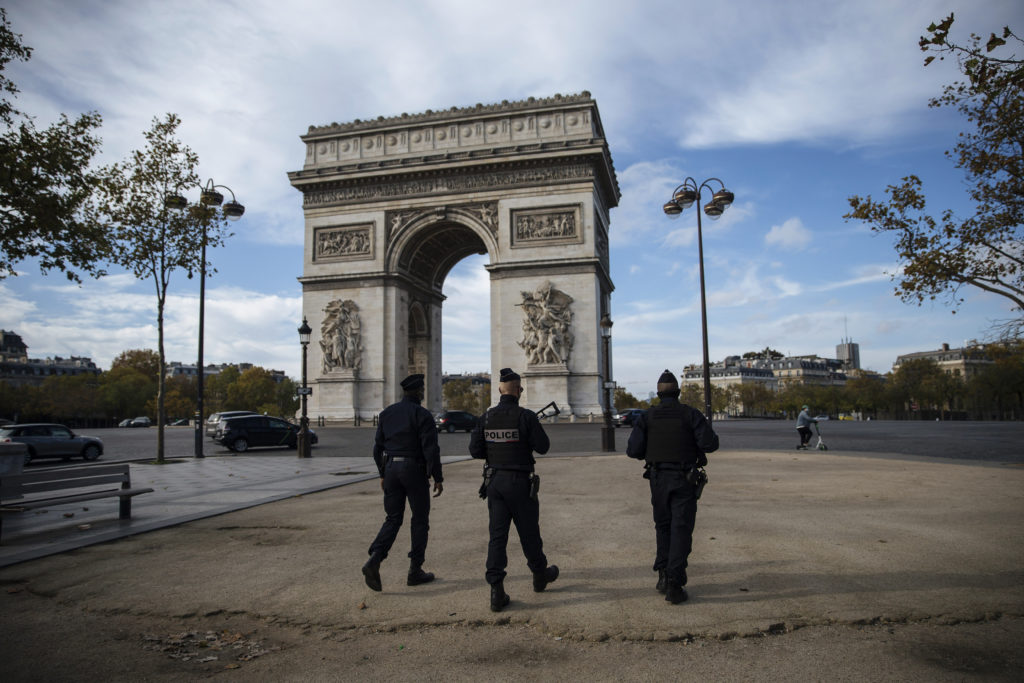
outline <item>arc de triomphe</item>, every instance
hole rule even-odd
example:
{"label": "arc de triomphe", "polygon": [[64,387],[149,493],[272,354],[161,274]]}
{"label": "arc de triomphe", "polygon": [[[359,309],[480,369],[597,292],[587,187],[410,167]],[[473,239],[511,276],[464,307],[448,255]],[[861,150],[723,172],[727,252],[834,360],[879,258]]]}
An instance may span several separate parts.
{"label": "arc de triomphe", "polygon": [[[426,408],[441,409],[442,285],[452,266],[471,253],[489,255],[491,374],[503,367],[514,367],[524,378],[523,404],[536,410],[554,399],[563,413],[596,414],[602,411],[604,362],[599,320],[610,311],[609,210],[617,205],[620,193],[595,100],[585,93],[464,108],[310,128],[303,137],[307,152],[302,170],[289,173],[291,184],[302,192],[305,221],[303,312],[314,331],[309,349],[310,415],[337,419],[370,418],[400,396],[400,379],[416,371],[426,374]],[[480,292],[481,316],[488,309]],[[492,403],[498,388],[492,382]]]}

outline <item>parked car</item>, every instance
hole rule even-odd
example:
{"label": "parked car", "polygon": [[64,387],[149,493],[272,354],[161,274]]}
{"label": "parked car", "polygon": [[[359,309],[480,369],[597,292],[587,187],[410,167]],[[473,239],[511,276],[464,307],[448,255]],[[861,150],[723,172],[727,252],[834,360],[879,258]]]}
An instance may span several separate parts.
{"label": "parked car", "polygon": [[214,413],[208,417],[205,426],[205,434],[211,438],[216,440],[216,435],[222,419],[233,417],[249,415],[258,415],[253,411],[242,411],[229,411]]}
{"label": "parked car", "polygon": [[78,435],[64,425],[45,423],[28,423],[11,425],[0,428],[0,442],[13,443],[23,443],[27,445],[28,451],[25,457],[25,464],[36,458],[60,458],[67,460],[79,456],[88,461],[97,460],[103,454],[103,442],[95,437]]}
{"label": "parked car", "polygon": [[118,427],[121,428],[127,428],[131,426],[132,419],[131,418],[127,418],[119,422]]}
{"label": "parked car", "polygon": [[[285,446],[296,449],[300,427],[281,418],[271,417],[255,414],[224,418],[220,422],[214,440],[226,447],[237,452],[244,452],[253,447],[262,447]],[[317,434],[310,429],[310,444],[318,444]]]}
{"label": "parked car", "polygon": [[457,430],[471,431],[475,426],[477,421],[477,417],[465,411],[445,411],[435,416],[435,425],[438,431],[446,431],[451,434]]}
{"label": "parked car", "polygon": [[127,426],[133,428],[137,427],[142,428],[146,428],[151,427],[152,423],[149,417],[143,416],[132,418]]}
{"label": "parked car", "polygon": [[640,409],[629,409],[613,414],[612,421],[615,427],[626,426],[632,426],[637,416],[646,414],[646,410]]}

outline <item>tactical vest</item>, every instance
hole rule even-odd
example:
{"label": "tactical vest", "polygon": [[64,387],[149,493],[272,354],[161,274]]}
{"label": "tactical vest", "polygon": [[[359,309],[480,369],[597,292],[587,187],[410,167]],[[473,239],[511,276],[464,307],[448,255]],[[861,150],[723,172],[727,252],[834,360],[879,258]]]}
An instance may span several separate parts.
{"label": "tactical vest", "polygon": [[533,464],[532,449],[521,433],[519,427],[519,419],[523,409],[517,405],[505,410],[491,409],[484,417],[483,437],[486,443],[487,461],[489,465],[522,465],[529,466]]}
{"label": "tactical vest", "polygon": [[700,452],[689,424],[687,408],[677,402],[657,406],[648,410],[647,417],[647,430],[646,461],[651,464],[662,463],[678,463],[688,467],[697,463]]}

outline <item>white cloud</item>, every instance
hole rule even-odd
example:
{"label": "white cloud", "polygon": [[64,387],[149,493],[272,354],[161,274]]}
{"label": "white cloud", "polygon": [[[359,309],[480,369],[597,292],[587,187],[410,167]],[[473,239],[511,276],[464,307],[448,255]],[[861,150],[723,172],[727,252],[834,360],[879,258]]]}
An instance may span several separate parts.
{"label": "white cloud", "polygon": [[811,242],[813,238],[811,231],[807,229],[799,218],[794,217],[787,220],[780,225],[773,225],[764,238],[765,245],[798,251],[805,249]]}

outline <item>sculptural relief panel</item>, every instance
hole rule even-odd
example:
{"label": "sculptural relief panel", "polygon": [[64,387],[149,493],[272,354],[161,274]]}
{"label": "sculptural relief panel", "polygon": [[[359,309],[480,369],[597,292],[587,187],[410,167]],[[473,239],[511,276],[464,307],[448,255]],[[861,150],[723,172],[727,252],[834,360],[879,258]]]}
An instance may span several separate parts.
{"label": "sculptural relief panel", "polygon": [[362,358],[362,327],[358,305],[352,300],[333,300],[323,309],[324,315],[321,327],[322,370],[325,374],[334,371],[358,371]]}
{"label": "sculptural relief panel", "polygon": [[513,210],[511,214],[511,244],[512,248],[528,246],[543,246],[582,242],[583,237],[581,227],[581,206],[548,207],[536,209]]}
{"label": "sculptural relief panel", "polygon": [[359,225],[322,227],[314,229],[314,249],[313,262],[329,261],[374,259],[373,238],[374,224],[361,224]]}
{"label": "sculptural relief panel", "polygon": [[574,337],[571,330],[573,317],[570,307],[574,300],[570,295],[554,287],[551,282],[545,281],[533,292],[521,292],[523,302],[517,305],[523,307],[523,339],[517,343],[525,352],[527,365],[563,365],[568,362],[574,343]]}

